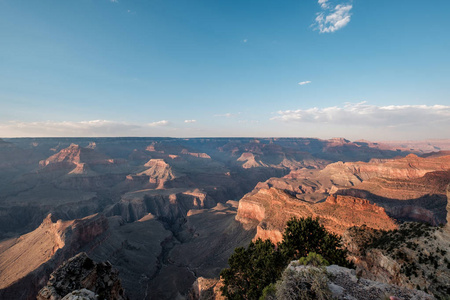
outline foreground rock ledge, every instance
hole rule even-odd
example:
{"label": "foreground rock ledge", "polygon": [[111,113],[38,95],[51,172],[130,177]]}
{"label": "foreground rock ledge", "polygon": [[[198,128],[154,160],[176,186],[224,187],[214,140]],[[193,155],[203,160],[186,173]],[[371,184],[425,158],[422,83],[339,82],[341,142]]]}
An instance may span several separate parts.
{"label": "foreground rock ledge", "polygon": [[[333,299],[354,299],[377,300],[382,299],[387,296],[394,296],[398,299],[421,300],[431,300],[436,298],[422,291],[401,287],[394,285],[379,282],[357,277],[354,270],[334,265],[332,265],[325,268],[328,275],[328,286],[332,292]],[[295,260],[286,268],[296,272],[300,272],[315,269],[315,267],[299,265]]]}
{"label": "foreground rock ledge", "polygon": [[46,286],[40,290],[37,296],[37,300],[49,300],[72,299],[71,297],[75,291],[82,290],[91,296],[85,299],[94,299],[98,296],[99,299],[112,300],[123,300],[127,299],[124,295],[124,291],[121,285],[117,270],[115,270],[109,262],[105,262],[97,263],[88,257],[86,253],[82,252],[65,262],[52,273]]}

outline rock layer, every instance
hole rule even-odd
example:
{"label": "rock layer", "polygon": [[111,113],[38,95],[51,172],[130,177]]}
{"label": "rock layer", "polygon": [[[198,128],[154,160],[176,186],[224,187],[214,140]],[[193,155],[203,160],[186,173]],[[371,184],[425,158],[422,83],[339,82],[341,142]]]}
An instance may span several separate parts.
{"label": "rock layer", "polygon": [[376,205],[371,204],[366,200],[358,198],[345,196],[329,196],[325,202],[317,203],[311,203],[300,200],[284,192],[274,188],[257,190],[257,192],[248,194],[240,200],[238,212],[236,219],[247,226],[257,228],[257,234],[255,238],[270,239],[275,243],[281,241],[282,235],[286,222],[292,217],[320,217],[320,222],[329,230],[340,235],[348,228],[357,224],[359,226],[365,224],[370,227],[387,230],[396,228],[397,226],[393,220],[387,216],[383,208]]}

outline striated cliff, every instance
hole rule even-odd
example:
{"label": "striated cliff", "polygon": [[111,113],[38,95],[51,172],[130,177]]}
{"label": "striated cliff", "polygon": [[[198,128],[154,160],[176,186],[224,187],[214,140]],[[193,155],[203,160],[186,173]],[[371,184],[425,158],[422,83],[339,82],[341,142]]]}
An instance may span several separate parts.
{"label": "striated cliff", "polygon": [[300,200],[280,190],[273,188],[261,189],[254,193],[247,194],[239,202],[239,207],[236,219],[251,228],[256,226],[257,232],[255,238],[270,239],[275,243],[281,241],[286,222],[292,217],[320,217],[321,223],[329,230],[340,235],[348,228],[355,225],[359,226],[365,224],[370,227],[389,230],[397,227],[394,221],[385,213],[384,209],[363,199],[345,196],[329,196],[324,202],[316,203],[312,203]]}
{"label": "striated cliff", "polygon": [[100,235],[108,229],[108,223],[106,218],[101,215],[94,215],[82,219],[70,221],[53,221],[50,214],[37,229],[16,239],[7,240],[0,242],[0,298],[10,299],[14,295],[22,295],[26,299],[33,298],[38,289],[47,279],[51,271],[63,261],[78,252],[81,247],[90,242]]}

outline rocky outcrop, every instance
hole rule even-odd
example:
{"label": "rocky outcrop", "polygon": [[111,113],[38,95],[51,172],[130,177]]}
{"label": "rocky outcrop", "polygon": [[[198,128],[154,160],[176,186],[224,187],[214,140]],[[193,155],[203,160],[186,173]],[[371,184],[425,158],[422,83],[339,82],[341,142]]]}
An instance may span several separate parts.
{"label": "rocky outcrop", "polygon": [[98,300],[98,295],[91,291],[83,288],[84,289],[78,290],[76,290],[68,294],[61,299],[63,300]]}
{"label": "rocky outcrop", "polygon": [[219,279],[210,279],[202,277],[199,277],[194,283],[188,295],[187,300],[225,300],[226,298],[222,295],[219,288],[223,285]]}
{"label": "rocky outcrop", "polygon": [[53,166],[54,169],[60,166],[68,166],[73,165],[77,166],[84,163],[93,164],[110,164],[114,162],[105,156],[99,153],[92,148],[85,148],[78,146],[80,145],[72,144],[66,148],[61,150],[57,153],[44,160],[40,161],[39,164],[42,167]]}
{"label": "rocky outcrop", "polygon": [[44,284],[52,270],[59,265],[66,259],[78,252],[80,248],[89,243],[108,229],[108,223],[106,218],[102,215],[94,215],[82,219],[69,221],[53,220],[50,214],[37,229],[16,239],[12,239],[0,242],[0,298],[9,299],[14,295],[23,295],[17,298],[33,298],[40,287]]}
{"label": "rocky outcrop", "polygon": [[245,152],[236,160],[239,162],[243,162],[242,167],[246,169],[250,168],[261,167],[267,167],[267,165],[256,159],[254,154],[249,152]]}
{"label": "rocky outcrop", "polygon": [[184,218],[190,209],[212,208],[216,203],[206,192],[196,189],[175,189],[155,190],[149,189],[125,194],[122,198],[120,202],[109,208],[105,212],[108,216],[113,215],[119,215],[128,222],[133,222],[142,218],[149,213],[157,217],[165,220],[169,222],[173,222],[179,218]]}
{"label": "rocky outcrop", "polygon": [[[121,300],[126,299],[124,295],[124,291],[121,285],[117,270],[115,270],[109,262],[96,263],[86,255],[83,251],[65,262],[52,273],[46,286],[40,290],[37,296],[37,300],[50,300],[68,299],[75,296],[77,290],[86,289],[98,295],[100,299],[111,300]],[[92,297],[92,295],[84,290],[84,293]]]}
{"label": "rocky outcrop", "polygon": [[343,236],[344,244],[349,251],[349,258],[355,263],[358,276],[368,279],[390,284],[394,284],[408,288],[418,288],[432,293],[440,298],[450,292],[450,254],[448,250],[448,242],[450,238],[450,233],[442,228],[434,227],[420,223],[404,223],[396,230],[386,232],[370,229],[366,227],[354,228],[349,229]]}
{"label": "rocky outcrop", "polygon": [[[165,183],[176,178],[180,176],[179,174],[176,175],[171,166],[162,159],[150,159],[144,166],[149,168],[137,174],[137,176],[145,177],[145,180],[156,185],[156,188],[164,188]],[[132,177],[127,179],[133,179]]]}
{"label": "rocky outcrop", "polygon": [[409,289],[390,284],[382,283],[362,278],[358,278],[354,270],[334,265],[321,269],[316,267],[299,265],[295,260],[287,268],[283,277],[283,281],[290,281],[290,283],[278,283],[276,287],[292,288],[293,293],[296,288],[303,289],[309,285],[297,286],[296,282],[307,282],[313,278],[317,278],[322,275],[327,282],[323,289],[329,288],[330,296],[334,299],[355,299],[378,300],[387,297],[398,297],[395,299],[422,300],[431,300],[436,298],[422,291],[413,289]]}
{"label": "rocky outcrop", "polygon": [[393,220],[386,214],[383,208],[373,204],[366,200],[358,198],[345,196],[329,196],[324,202],[316,203],[312,203],[300,200],[284,192],[274,188],[256,190],[256,193],[250,193],[243,197],[239,202],[239,207],[236,219],[248,227],[257,227],[257,234],[255,238],[259,237],[264,239],[269,238],[275,243],[281,241],[282,234],[286,223],[291,217],[320,217],[320,222],[329,230],[340,235],[348,228],[358,224],[358,226],[365,224],[370,227],[387,230],[396,228],[397,226]]}

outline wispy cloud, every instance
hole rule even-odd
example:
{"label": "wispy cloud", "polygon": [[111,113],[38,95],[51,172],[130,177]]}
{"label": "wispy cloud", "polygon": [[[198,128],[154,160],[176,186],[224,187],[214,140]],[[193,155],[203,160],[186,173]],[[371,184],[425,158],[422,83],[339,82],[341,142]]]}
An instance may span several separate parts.
{"label": "wispy cloud", "polygon": [[311,83],[311,81],[301,81],[303,82],[299,82],[298,85],[305,85]]}
{"label": "wispy cloud", "polygon": [[321,108],[313,107],[315,108],[293,110],[279,111],[277,116],[273,117],[272,120],[278,120],[286,122],[298,122],[321,123],[348,125],[388,127],[428,125],[427,124],[440,122],[449,129],[450,127],[450,106],[440,105],[401,105],[379,106],[367,104],[365,101],[358,103],[348,103],[341,107],[337,106]]}
{"label": "wispy cloud", "polygon": [[53,121],[33,122],[29,122],[13,121],[0,123],[0,135],[13,137],[18,136],[43,137],[48,136],[100,136],[110,136],[131,135],[140,130],[142,126],[134,124],[104,120],[93,120],[89,121],[81,121],[77,122],[67,121],[57,122]]}
{"label": "wispy cloud", "polygon": [[195,123],[198,121],[193,119],[191,120],[184,120],[184,123]]}
{"label": "wispy cloud", "polygon": [[172,132],[178,129],[171,126],[171,121],[163,120],[147,124],[122,122],[106,120],[92,120],[88,121],[48,121],[30,122],[16,121],[0,122],[0,137],[80,137],[125,136],[157,136],[162,135],[166,136],[168,132]]}
{"label": "wispy cloud", "polygon": [[324,9],[328,8],[328,0],[318,0],[319,5]]}
{"label": "wispy cloud", "polygon": [[243,42],[246,43],[248,42],[248,39],[244,39]]}
{"label": "wispy cloud", "polygon": [[350,22],[351,18],[351,10],[353,6],[350,4],[337,4],[336,6],[332,5],[329,0],[318,0],[318,4],[322,7],[322,11],[318,13],[313,26],[321,33],[329,33],[334,32],[346,26]]}
{"label": "wispy cloud", "polygon": [[241,114],[241,112],[237,112],[239,113],[231,113],[219,114],[213,115],[216,117],[224,117],[228,118],[235,117]]}
{"label": "wispy cloud", "polygon": [[160,120],[162,121],[158,121],[147,124],[148,126],[153,127],[166,126],[170,124],[170,122],[166,120]]}
{"label": "wispy cloud", "polygon": [[108,0],[111,2],[116,3],[120,2],[117,0]]}

